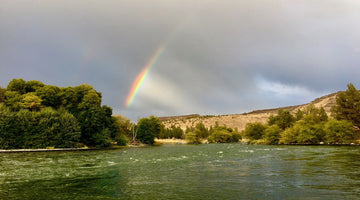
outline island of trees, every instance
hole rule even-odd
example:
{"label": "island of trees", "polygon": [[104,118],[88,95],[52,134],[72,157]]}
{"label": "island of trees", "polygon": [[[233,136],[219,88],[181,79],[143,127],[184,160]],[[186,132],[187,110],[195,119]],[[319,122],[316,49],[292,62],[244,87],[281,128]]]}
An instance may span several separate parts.
{"label": "island of trees", "polygon": [[359,141],[360,115],[360,93],[352,84],[348,84],[348,89],[337,96],[336,104],[332,109],[332,115],[328,116],[323,108],[318,108],[310,106],[303,110],[299,110],[294,115],[287,110],[278,110],[277,115],[270,116],[267,124],[255,123],[247,124],[246,128],[241,132],[217,123],[207,129],[201,122],[192,127],[188,127],[185,131],[179,127],[173,126],[167,129],[157,117],[152,116],[140,119],[136,125],[124,116],[112,116],[112,108],[102,104],[102,98],[101,93],[95,90],[92,86],[85,84],[74,87],[61,87],[45,84],[37,80],[27,81],[20,79],[12,79],[6,88],[0,88],[0,149],[7,149],[51,148],[88,147],[106,147],[116,144],[122,146],[129,144],[154,144],[155,138],[173,138],[186,139],[188,143],[197,144],[204,142],[213,143],[227,143],[244,141],[250,144],[345,144],[355,143]]}

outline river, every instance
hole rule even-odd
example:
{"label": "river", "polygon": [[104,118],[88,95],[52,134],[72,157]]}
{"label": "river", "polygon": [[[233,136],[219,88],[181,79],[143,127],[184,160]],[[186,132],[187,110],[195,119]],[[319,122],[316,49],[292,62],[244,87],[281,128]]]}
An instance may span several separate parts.
{"label": "river", "polygon": [[275,146],[228,144],[205,144],[201,145],[166,145],[151,147],[129,148],[110,150],[59,152],[0,153],[0,199],[131,199],[278,199],[360,199],[360,148],[356,146],[341,147],[333,146]]}

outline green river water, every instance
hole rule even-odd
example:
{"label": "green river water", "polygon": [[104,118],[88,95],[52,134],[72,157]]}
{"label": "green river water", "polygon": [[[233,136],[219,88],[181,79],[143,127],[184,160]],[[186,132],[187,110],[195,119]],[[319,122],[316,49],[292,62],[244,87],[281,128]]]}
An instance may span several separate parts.
{"label": "green river water", "polygon": [[153,147],[129,148],[110,150],[58,152],[10,153],[0,153],[0,199],[110,199],[225,199],[360,199],[360,147],[354,146],[343,147],[329,146],[273,146],[230,144],[206,144],[202,145],[165,145]]}

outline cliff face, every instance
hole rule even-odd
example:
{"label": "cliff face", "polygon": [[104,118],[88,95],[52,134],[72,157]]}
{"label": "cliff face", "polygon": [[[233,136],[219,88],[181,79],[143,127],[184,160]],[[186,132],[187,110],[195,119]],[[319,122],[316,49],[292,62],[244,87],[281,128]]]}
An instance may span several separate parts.
{"label": "cliff face", "polygon": [[188,127],[194,126],[201,121],[206,127],[214,126],[216,122],[220,125],[225,125],[234,129],[238,129],[240,131],[244,130],[247,123],[262,122],[260,123],[266,124],[269,116],[272,114],[277,114],[278,109],[288,110],[294,114],[300,109],[302,110],[308,105],[312,104],[316,107],[323,107],[330,117],[331,111],[331,107],[336,104],[336,96],[340,93],[337,92],[318,98],[311,102],[307,104],[279,108],[260,110],[253,111],[248,113],[227,115],[217,116],[211,116],[189,115],[184,116],[164,117],[160,118],[160,119],[166,127],[171,127],[172,125],[179,126],[184,130]]}

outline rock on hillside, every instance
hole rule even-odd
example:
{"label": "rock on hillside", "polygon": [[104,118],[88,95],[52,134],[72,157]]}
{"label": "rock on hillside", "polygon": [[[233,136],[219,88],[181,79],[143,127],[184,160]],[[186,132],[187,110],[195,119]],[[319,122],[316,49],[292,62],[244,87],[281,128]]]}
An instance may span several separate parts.
{"label": "rock on hillside", "polygon": [[312,104],[316,107],[323,107],[329,116],[331,112],[331,107],[336,104],[336,96],[340,93],[337,92],[318,98],[311,102],[307,104],[279,108],[260,110],[253,111],[248,113],[227,115],[215,116],[211,116],[189,115],[169,117],[160,117],[160,119],[165,126],[166,127],[170,127],[174,125],[181,127],[184,131],[188,127],[195,126],[196,124],[201,122],[208,128],[215,125],[216,121],[220,125],[225,125],[234,129],[238,129],[239,131],[244,130],[247,123],[262,122],[260,123],[266,124],[269,116],[277,113],[278,109],[288,110],[294,114],[300,109],[302,110],[308,105]]}

